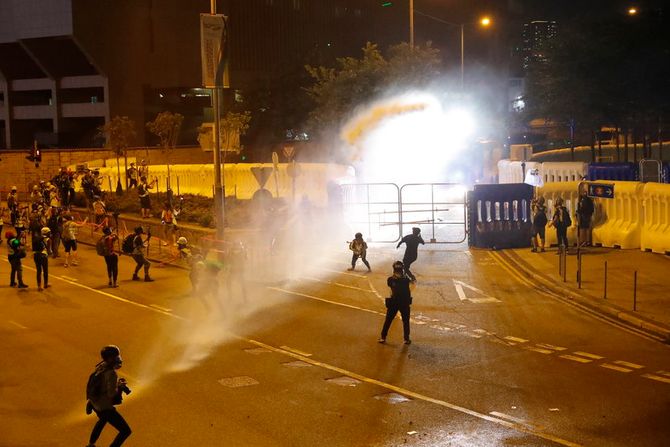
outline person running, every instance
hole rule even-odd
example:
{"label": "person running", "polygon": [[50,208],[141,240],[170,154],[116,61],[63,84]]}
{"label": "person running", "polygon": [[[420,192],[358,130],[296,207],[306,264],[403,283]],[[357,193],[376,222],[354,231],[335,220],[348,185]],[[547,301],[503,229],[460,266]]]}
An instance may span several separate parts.
{"label": "person running", "polygon": [[370,273],[371,269],[370,265],[366,258],[367,248],[368,248],[367,244],[364,240],[360,232],[355,234],[355,238],[351,241],[349,245],[349,249],[353,252],[351,262],[351,268],[347,269],[350,271],[353,271],[359,257],[362,261],[367,268]]}
{"label": "person running", "polygon": [[586,186],[580,190],[580,196],[578,201],[576,213],[578,228],[578,232],[579,246],[586,246],[591,245],[591,227],[592,219],[595,209],[594,202],[592,198],[588,196],[588,192]]}
{"label": "person running", "polygon": [[127,170],[126,175],[128,179],[129,183],[128,185],[128,189],[135,188],[139,187],[138,186],[139,173],[137,168],[135,167],[135,163],[131,161],[130,166]]}
{"label": "person running", "polygon": [[144,281],[149,282],[154,281],[149,275],[149,271],[151,264],[145,257],[146,247],[149,241],[149,237],[145,240],[143,240],[141,235],[145,233],[141,226],[135,227],[135,236],[133,240],[133,249],[132,256],[136,263],[137,264],[133,274],[132,281],[140,281],[138,274],[143,267],[144,271]]}
{"label": "person running", "polygon": [[118,430],[118,433],[109,447],[120,447],[132,433],[129,426],[121,414],[114,407],[122,403],[122,393],[130,394],[130,391],[124,378],[118,378],[116,371],[121,368],[123,363],[119,349],[115,344],[103,347],[100,353],[102,361],[96,365],[95,369],[88,380],[86,393],[87,401],[86,409],[87,415],[94,411],[98,419],[90,435],[88,447],[94,447],[104,428],[108,423]]}
{"label": "person running", "polygon": [[7,246],[8,260],[11,266],[10,279],[10,287],[17,287],[21,289],[29,287],[23,282],[22,267],[22,260],[26,255],[25,247],[22,246],[20,239],[15,236],[10,230],[5,235],[7,242]]}
{"label": "person running", "polygon": [[138,195],[140,200],[141,215],[142,219],[151,217],[151,202],[149,194],[149,189],[153,189],[153,182],[147,184],[147,179],[144,175],[140,179],[140,183],[137,188]]}
{"label": "person running", "polygon": [[556,229],[558,249],[557,254],[560,254],[562,250],[568,251],[569,244],[567,236],[567,230],[572,224],[572,222],[568,211],[564,205],[563,199],[559,197],[555,201],[555,207],[551,222],[548,224]]}
{"label": "person running", "polygon": [[79,260],[77,250],[77,233],[79,228],[85,225],[88,219],[87,217],[82,223],[75,222],[72,215],[67,215],[64,222],[62,238],[65,251],[65,258],[64,267],[68,267],[70,264],[77,267]]}
{"label": "person running", "polygon": [[103,254],[107,268],[108,280],[108,286],[115,288],[117,287],[118,269],[118,254],[115,248],[115,244],[118,239],[117,234],[113,232],[112,227],[105,227],[103,230],[103,235],[101,239],[103,246]]}
{"label": "person running", "polygon": [[387,309],[385,321],[378,342],[384,344],[386,340],[390,327],[398,312],[400,312],[402,318],[404,343],[407,345],[411,344],[410,333],[410,308],[412,301],[411,292],[412,282],[406,275],[406,268],[402,262],[396,261],[393,265],[393,274],[387,280],[387,284],[391,290],[391,297],[386,299],[386,305]]}
{"label": "person running", "polygon": [[41,237],[34,238],[32,248],[34,253],[33,257],[36,268],[36,274],[38,291],[42,291],[42,275],[44,280],[44,289],[49,288],[48,279],[48,262],[50,251],[51,242],[50,241],[50,235],[51,231],[47,226],[41,229]]}
{"label": "person running", "polygon": [[412,282],[416,282],[416,277],[411,273],[410,268],[411,264],[417,260],[418,256],[418,244],[426,245],[420,234],[421,230],[417,227],[412,227],[412,234],[404,236],[395,248],[399,248],[403,243],[406,244],[406,248],[402,263],[403,263],[406,274]]}
{"label": "person running", "polygon": [[[537,200],[533,200],[531,207],[531,236],[532,252],[537,252],[539,247],[541,252],[545,252],[545,228],[548,222],[546,214],[546,209],[544,197],[538,197]],[[540,242],[538,245],[538,238],[539,237]]]}

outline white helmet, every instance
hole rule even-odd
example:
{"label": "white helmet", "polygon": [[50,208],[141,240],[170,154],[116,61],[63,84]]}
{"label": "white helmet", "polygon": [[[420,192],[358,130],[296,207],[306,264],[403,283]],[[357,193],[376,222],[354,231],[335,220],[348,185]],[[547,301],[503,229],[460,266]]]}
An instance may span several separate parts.
{"label": "white helmet", "polygon": [[187,239],[183,236],[178,238],[177,243],[179,245],[187,245],[188,243]]}
{"label": "white helmet", "polygon": [[51,231],[48,227],[43,227],[41,230],[41,234],[42,236],[46,236],[50,235]]}

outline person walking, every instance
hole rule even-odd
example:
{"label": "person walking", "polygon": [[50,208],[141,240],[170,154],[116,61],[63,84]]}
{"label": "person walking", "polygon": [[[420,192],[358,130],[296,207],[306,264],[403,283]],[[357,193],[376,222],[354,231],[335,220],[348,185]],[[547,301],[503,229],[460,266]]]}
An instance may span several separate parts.
{"label": "person walking", "polygon": [[417,280],[410,270],[410,265],[418,259],[418,248],[419,244],[426,245],[420,234],[421,230],[417,227],[412,227],[412,234],[404,236],[398,244],[396,248],[399,248],[403,243],[406,244],[406,249],[404,254],[402,263],[403,263],[406,274],[413,283]]}
{"label": "person walking", "polygon": [[572,222],[568,211],[564,205],[563,199],[559,197],[555,201],[555,206],[552,221],[548,224],[556,229],[558,249],[557,254],[560,254],[562,249],[568,252],[569,243],[567,236],[567,230],[572,224]]}
{"label": "person walking", "polygon": [[580,192],[580,196],[578,201],[576,213],[578,228],[578,242],[580,247],[591,245],[591,227],[592,219],[595,209],[594,203],[592,198],[588,196],[587,188],[582,188]]}
{"label": "person walking", "polygon": [[133,239],[133,247],[132,256],[136,263],[137,264],[133,274],[132,281],[140,281],[138,274],[143,267],[144,271],[144,281],[149,282],[154,281],[149,275],[149,271],[151,264],[146,258],[145,254],[146,250],[146,246],[149,240],[150,236],[145,240],[143,240],[141,235],[145,233],[141,226],[135,227],[135,236]]}
{"label": "person walking", "polygon": [[50,230],[47,226],[41,229],[41,237],[34,238],[32,248],[34,253],[33,256],[36,269],[36,274],[38,291],[42,291],[42,275],[44,280],[44,289],[49,288],[48,279],[48,262],[50,251],[51,242],[50,241]]}
{"label": "person walking", "polygon": [[351,241],[349,245],[349,249],[353,252],[351,262],[351,268],[347,269],[352,272],[355,268],[356,263],[359,257],[367,268],[370,273],[371,269],[370,265],[366,258],[367,248],[368,248],[367,244],[364,240],[361,233],[359,232],[354,235],[356,237]]}
{"label": "person walking", "polygon": [[139,187],[138,186],[139,173],[137,168],[135,167],[135,163],[131,161],[130,166],[127,170],[126,175],[128,179],[129,183],[128,184],[128,189],[135,188]]}
{"label": "person walking", "polygon": [[90,434],[88,447],[94,447],[104,428],[109,422],[118,432],[110,447],[120,447],[132,433],[128,424],[120,413],[114,407],[122,403],[122,393],[130,394],[130,390],[124,378],[119,378],[116,371],[122,367],[123,361],[120,354],[120,350],[115,344],[103,347],[100,353],[102,361],[95,366],[95,370],[89,377],[86,389],[87,404],[86,409],[87,415],[94,411],[98,419]]}
{"label": "person walking", "polygon": [[24,246],[22,246],[20,239],[13,234],[10,230],[5,235],[7,242],[7,248],[8,260],[11,266],[10,279],[10,287],[17,287],[21,289],[29,287],[23,282],[22,267],[22,260],[26,255],[26,251]]}
{"label": "person walking", "polygon": [[86,224],[88,217],[81,223],[75,222],[73,216],[68,214],[64,219],[62,239],[65,251],[65,258],[64,267],[68,267],[70,265],[77,266],[79,262],[77,250],[77,237],[78,229]]}
{"label": "person walking", "polygon": [[[532,252],[538,252],[538,245],[541,252],[545,252],[545,244],[546,226],[548,222],[546,214],[545,197],[539,197],[531,202],[531,236]],[[539,245],[538,242],[538,237],[539,239]]]}
{"label": "person walking", "polygon": [[400,260],[393,263],[393,274],[387,280],[387,284],[391,290],[391,297],[386,299],[386,307],[387,309],[386,316],[378,343],[384,344],[386,340],[390,327],[398,312],[400,312],[402,318],[404,343],[407,345],[411,344],[410,333],[410,307],[412,303],[411,289],[413,286],[413,282],[406,274],[406,267]]}
{"label": "person walking", "polygon": [[117,288],[118,268],[118,254],[115,248],[115,244],[118,240],[117,234],[113,232],[112,228],[107,226],[103,228],[103,235],[101,238],[100,242],[102,246],[102,252],[106,264],[108,277],[108,286],[110,287]]}

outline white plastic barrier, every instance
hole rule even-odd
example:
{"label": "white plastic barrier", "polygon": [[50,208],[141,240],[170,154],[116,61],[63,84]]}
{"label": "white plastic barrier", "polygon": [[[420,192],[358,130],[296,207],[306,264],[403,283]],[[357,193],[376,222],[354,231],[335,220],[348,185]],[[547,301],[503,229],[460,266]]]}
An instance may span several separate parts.
{"label": "white plastic barrier", "polygon": [[[572,221],[572,226],[568,228],[567,234],[569,246],[577,243],[577,223],[574,217],[579,195],[578,190],[580,182],[555,182],[546,184],[542,187],[536,190],[536,197],[544,197],[547,210],[547,217],[550,223],[553,216],[556,199],[561,198],[571,217]],[[557,238],[555,228],[547,226],[546,231],[546,246],[557,245]]]}
{"label": "white plastic barrier", "polygon": [[545,183],[556,182],[571,182],[580,181],[587,175],[588,164],[581,162],[545,162],[541,164],[541,173]]}
{"label": "white plastic barrier", "polygon": [[530,170],[540,168],[540,163],[532,162],[525,162],[505,160],[500,160],[498,163],[498,171],[499,179],[498,183],[502,184],[505,183],[524,183],[524,167],[521,163],[525,163],[525,171],[527,172]]}
{"label": "white plastic barrier", "polygon": [[605,182],[614,185],[614,199],[595,199],[598,214],[593,223],[593,243],[607,247],[615,247],[625,249],[639,248],[640,246],[644,215],[643,216],[642,201],[644,184],[637,182]]}
{"label": "white plastic barrier", "polygon": [[642,191],[644,222],[642,228],[640,240],[640,246],[642,250],[651,251],[655,253],[667,254],[670,250],[670,184],[646,183]]}

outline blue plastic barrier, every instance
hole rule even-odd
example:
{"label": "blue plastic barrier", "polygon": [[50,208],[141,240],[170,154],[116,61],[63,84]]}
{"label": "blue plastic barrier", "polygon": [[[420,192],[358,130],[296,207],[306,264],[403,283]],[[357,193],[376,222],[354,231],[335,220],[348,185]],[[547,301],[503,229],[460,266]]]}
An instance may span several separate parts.
{"label": "blue plastic barrier", "polygon": [[588,180],[594,181],[595,180],[638,181],[638,166],[633,163],[591,163],[588,168]]}
{"label": "blue plastic barrier", "polygon": [[661,182],[664,183],[670,183],[670,163],[664,163],[662,167],[661,178]]}

